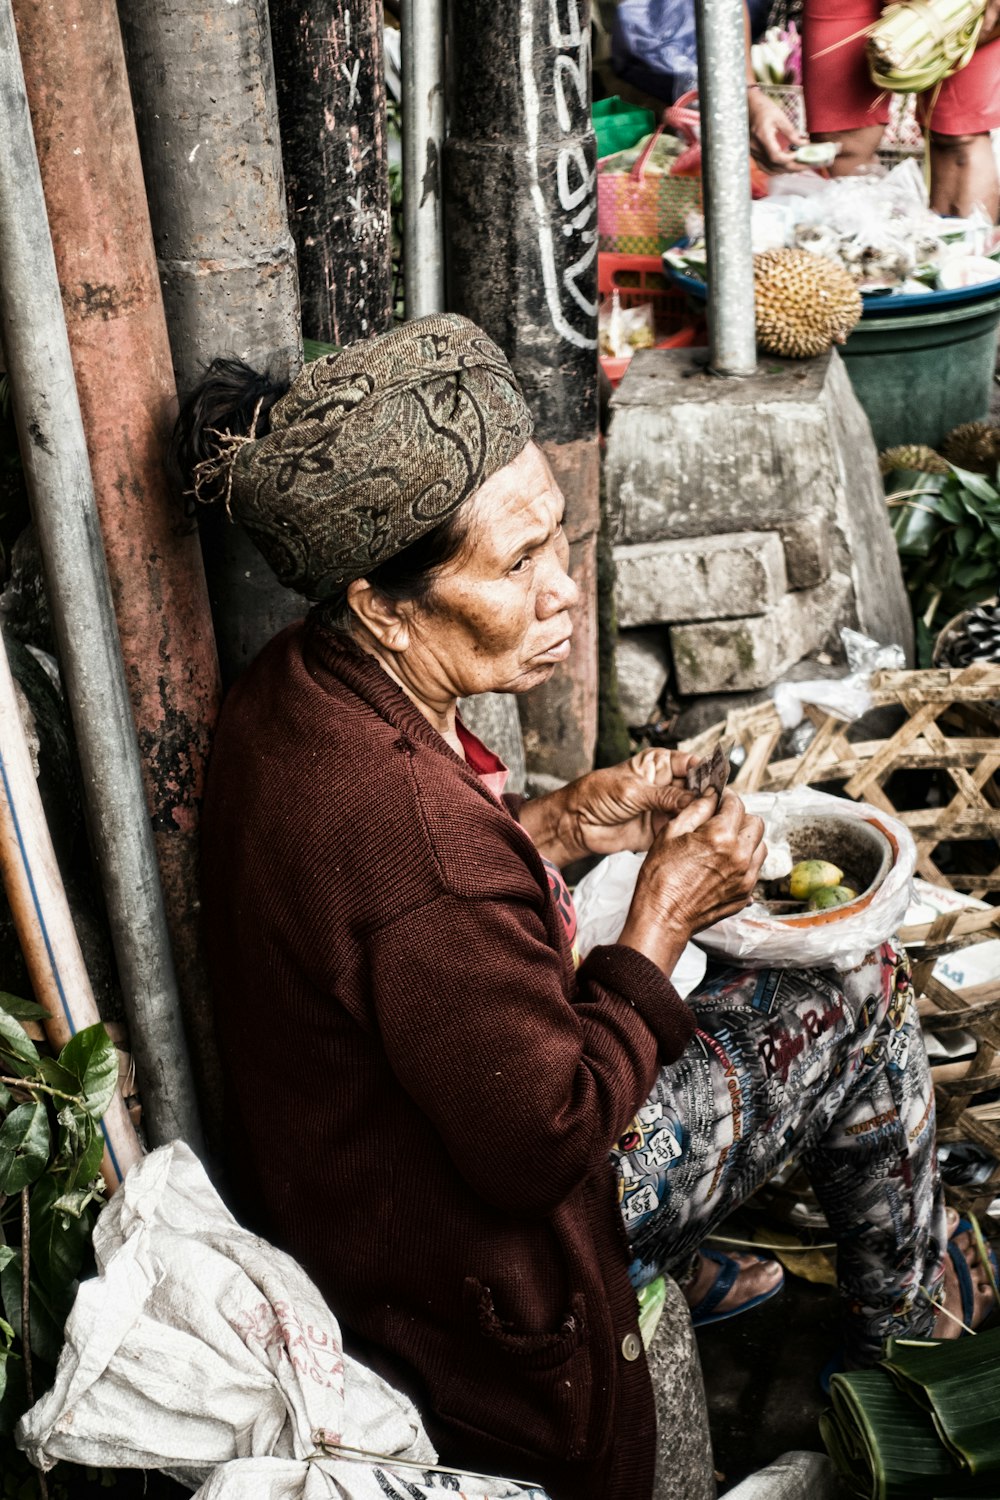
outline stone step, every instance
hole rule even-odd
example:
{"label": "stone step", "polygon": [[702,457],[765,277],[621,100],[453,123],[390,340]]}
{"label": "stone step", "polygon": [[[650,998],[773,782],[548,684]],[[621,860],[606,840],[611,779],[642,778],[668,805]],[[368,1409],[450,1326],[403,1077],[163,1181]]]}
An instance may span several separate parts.
{"label": "stone step", "polygon": [[851,579],[836,572],[818,587],[786,594],[765,613],[738,619],[672,625],[669,635],[678,692],[686,695],[741,691],[763,688],[777,682],[789,668],[808,654],[836,644],[838,630],[851,603]]}
{"label": "stone step", "polygon": [[788,588],[784,549],[777,531],[745,531],[619,546],[614,549],[617,621],[621,628],[664,622],[673,623],[763,615],[776,604]]}

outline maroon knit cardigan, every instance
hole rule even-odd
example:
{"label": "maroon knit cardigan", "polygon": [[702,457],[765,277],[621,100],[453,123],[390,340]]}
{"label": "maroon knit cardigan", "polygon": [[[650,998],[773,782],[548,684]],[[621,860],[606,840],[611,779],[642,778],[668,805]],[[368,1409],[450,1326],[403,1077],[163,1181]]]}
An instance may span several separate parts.
{"label": "maroon knit cardigan", "polygon": [[233,1153],[265,1230],[304,1264],[326,1296],[353,1351],[414,1397],[444,1463],[542,1482],[556,1500],[647,1500],[653,1482],[654,1410],[646,1360],[636,1353],[637,1311],[608,1149],[646,1097],[660,1062],[677,1058],[692,1032],[691,1014],[660,970],[634,949],[603,946],[575,971],[540,858],[509,806],[499,804],[373,659],[342,638],[310,624],[290,627],[272,642],[229,694],[214,745],[203,824],[203,893],[206,941],[227,1085]]}

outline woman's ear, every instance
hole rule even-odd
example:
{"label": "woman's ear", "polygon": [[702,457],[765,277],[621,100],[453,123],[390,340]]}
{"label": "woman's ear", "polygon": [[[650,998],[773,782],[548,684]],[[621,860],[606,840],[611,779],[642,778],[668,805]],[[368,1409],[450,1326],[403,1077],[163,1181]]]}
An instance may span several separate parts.
{"label": "woman's ear", "polygon": [[348,587],[346,597],[349,608],[364,628],[386,649],[396,652],[405,651],[410,643],[409,623],[405,604],[401,605],[380,595],[365,578],[351,581]]}

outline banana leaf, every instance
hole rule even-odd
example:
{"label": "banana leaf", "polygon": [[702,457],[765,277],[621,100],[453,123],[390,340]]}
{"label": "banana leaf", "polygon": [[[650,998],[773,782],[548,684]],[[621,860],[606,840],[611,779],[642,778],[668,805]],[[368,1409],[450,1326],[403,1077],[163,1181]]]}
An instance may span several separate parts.
{"label": "banana leaf", "polygon": [[959,1466],[973,1475],[994,1474],[994,1493],[1000,1494],[1000,1328],[972,1338],[937,1342],[890,1340],[883,1364],[903,1393],[930,1414],[942,1443]]}
{"label": "banana leaf", "polygon": [[870,1500],[939,1500],[945,1497],[1000,1497],[1000,1329],[973,1338],[942,1341],[890,1340],[879,1368],[833,1376],[830,1387],[832,1408],[820,1418],[821,1434],[832,1459],[856,1494]]}
{"label": "banana leaf", "polygon": [[820,1417],[820,1433],[832,1460],[856,1495],[868,1500],[932,1500],[940,1494],[962,1489],[965,1479],[937,1436],[931,1417],[904,1394],[885,1370],[878,1369],[833,1375],[830,1383],[831,1409]]}

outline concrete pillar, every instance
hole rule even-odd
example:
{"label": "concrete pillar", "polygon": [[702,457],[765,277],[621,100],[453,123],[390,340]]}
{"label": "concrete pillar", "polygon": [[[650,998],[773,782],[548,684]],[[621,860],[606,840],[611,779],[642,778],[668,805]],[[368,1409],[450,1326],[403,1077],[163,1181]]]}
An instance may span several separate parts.
{"label": "concrete pillar", "polygon": [[653,1500],[715,1500],[716,1488],[707,1406],[701,1364],[690,1313],[682,1293],[670,1277],[665,1277],[666,1302],[647,1354],[655,1398],[657,1431],[656,1460]]}
{"label": "concrete pillar", "polygon": [[[212,358],[231,353],[280,376],[293,376],[302,365],[301,332],[294,246],[287,222],[267,5],[265,0],[220,5],[214,0],[120,0],[119,6],[177,384],[181,397],[187,396]],[[249,538],[218,511],[203,511],[200,517],[206,569],[223,680],[227,686],[275,632],[305,612],[306,603],[280,585]]]}
{"label": "concrete pillar", "polygon": [[14,11],[66,325],[135,724],[169,927],[196,1069],[212,1053],[210,1012],[197,949],[197,825],[210,732],[218,709],[218,668],[197,534],[166,482],[163,459],[176,399],[171,360],[115,0],[64,0],[57,6],[34,0],[17,0]]}
{"label": "concrete pillar", "polygon": [[297,250],[303,331],[308,338],[341,345],[386,330],[392,318],[391,244],[381,3],[377,0],[281,0],[271,5],[271,22],[288,215]]}
{"label": "concrete pillar", "polygon": [[529,768],[568,779],[592,765],[597,719],[596,545],[599,517],[596,325],[596,147],[590,123],[590,0],[569,0],[557,7],[544,0],[465,0],[451,7],[448,94],[450,136],[443,153],[448,305],[482,325],[508,354],[536,419],[537,436],[566,495],[572,567],[582,594],[572,661],[548,685],[520,700]]}

